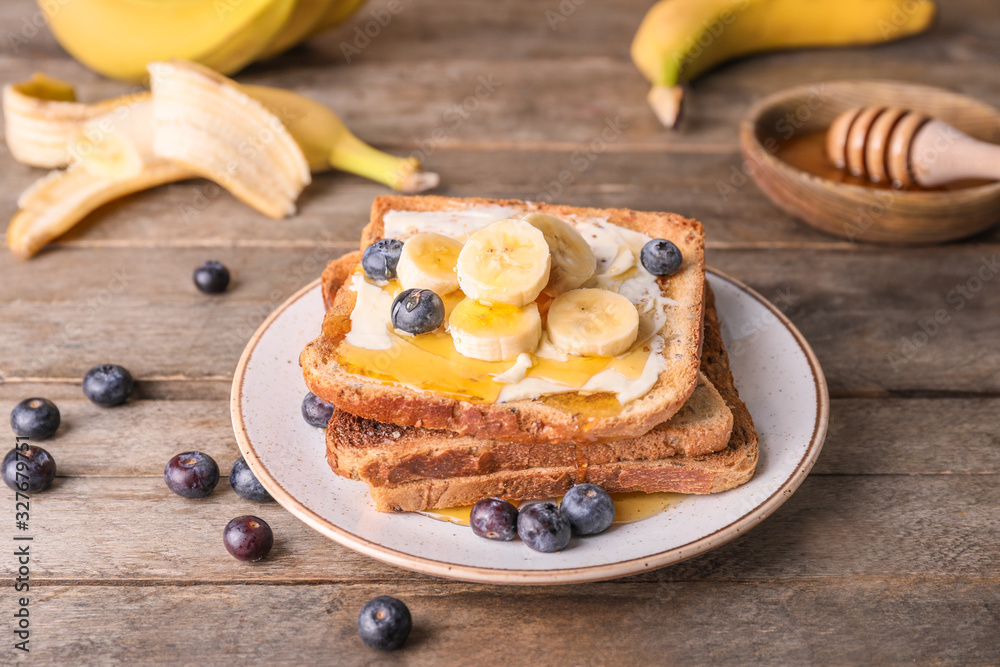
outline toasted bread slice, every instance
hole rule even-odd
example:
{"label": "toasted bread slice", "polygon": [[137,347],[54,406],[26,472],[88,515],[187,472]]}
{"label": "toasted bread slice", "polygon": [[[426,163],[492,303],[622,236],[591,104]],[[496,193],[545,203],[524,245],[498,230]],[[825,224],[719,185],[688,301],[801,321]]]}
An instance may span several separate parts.
{"label": "toasted bread slice", "polygon": [[672,456],[697,456],[721,450],[728,446],[734,418],[720,394],[705,376],[701,374],[697,387],[680,411],[667,421],[638,437],[593,444],[530,444],[481,439],[445,431],[386,424],[336,410],[327,429],[327,459],[334,471],[343,476],[377,485],[395,485],[423,478],[438,479],[541,467],[576,466],[582,474],[586,466],[627,461],[654,460]]}
{"label": "toasted bread slice", "polygon": [[657,280],[663,295],[673,301],[671,316],[663,331],[665,367],[648,393],[627,403],[614,415],[587,412],[588,402],[607,401],[606,396],[587,397],[577,393],[575,401],[518,400],[501,403],[470,402],[400,384],[388,383],[345,372],[337,363],[337,346],[349,330],[356,293],[344,287],[360,257],[353,253],[333,262],[324,273],[324,293],[330,306],[321,336],[310,343],[299,357],[307,385],[317,396],[348,413],[393,424],[444,430],[479,438],[531,444],[596,442],[642,435],[675,414],[697,387],[704,299],[704,239],[701,224],[675,214],[637,212],[625,209],[600,209],[557,206],[513,200],[459,199],[424,196],[417,197],[381,196],[374,201],[371,221],[362,236],[362,248],[383,237],[385,215],[391,211],[446,211],[478,206],[508,207],[520,212],[538,211],[565,218],[600,218],[619,226],[673,241],[681,250],[685,262],[678,274]]}
{"label": "toasted bread slice", "polygon": [[519,470],[503,470],[487,474],[436,479],[427,478],[400,484],[369,485],[378,511],[412,511],[468,505],[487,497],[500,497],[510,499],[529,499],[562,496],[573,484],[585,481],[599,485],[609,492],[673,492],[693,494],[714,493],[739,486],[752,478],[758,459],[758,438],[751,416],[736,390],[719,329],[719,322],[709,293],[709,305],[706,311],[704,348],[702,368],[724,399],[735,419],[727,447],[722,451],[693,457],[677,456],[645,461],[624,461],[586,466],[582,480],[579,465],[548,466]]}

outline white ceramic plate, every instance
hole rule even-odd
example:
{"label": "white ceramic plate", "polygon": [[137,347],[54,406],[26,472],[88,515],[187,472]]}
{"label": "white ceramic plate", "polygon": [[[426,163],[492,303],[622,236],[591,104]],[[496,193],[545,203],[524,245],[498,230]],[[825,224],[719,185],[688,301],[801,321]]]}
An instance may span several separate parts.
{"label": "white ceramic plate", "polygon": [[569,548],[554,554],[534,552],[518,540],[503,543],[477,538],[470,529],[417,514],[385,514],[374,511],[365,483],[343,479],[332,472],[325,461],[324,431],[306,425],[299,408],[306,389],[297,361],[300,350],[318,334],[324,312],[319,281],[306,286],[276,310],[261,326],[246,347],[235,373],[231,405],[235,433],[241,450],[253,472],[279,503],[314,529],[348,547],[388,563],[429,574],[477,582],[516,584],[549,584],[599,580],[623,576],[679,562],[727,542],[768,516],[800,485],[818,456],[827,430],[829,403],[824,375],[808,343],[780,311],[753,290],[711,269],[708,278],[713,289],[737,387],[753,418],[760,437],[760,460],[754,479],[737,489],[707,496],[688,496],[656,516],[635,523],[615,526],[600,535],[573,539]]}

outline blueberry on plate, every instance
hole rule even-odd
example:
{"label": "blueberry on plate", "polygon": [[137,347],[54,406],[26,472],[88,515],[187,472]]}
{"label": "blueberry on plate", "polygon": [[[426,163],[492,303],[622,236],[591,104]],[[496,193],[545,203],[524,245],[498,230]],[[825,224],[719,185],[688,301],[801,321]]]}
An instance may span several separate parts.
{"label": "blueberry on plate", "polygon": [[393,301],[390,313],[393,326],[397,329],[410,334],[417,335],[433,331],[443,324],[445,313],[444,303],[440,296],[430,290],[424,289],[408,289],[400,293]]}
{"label": "blueberry on plate", "polygon": [[269,553],[273,545],[273,533],[269,525],[262,519],[249,515],[233,518],[226,526],[223,535],[224,546],[231,555],[240,561],[255,562],[261,560]]}
{"label": "blueberry on plate", "polygon": [[50,486],[56,474],[56,463],[50,454],[43,448],[31,445],[26,447],[23,444],[9,451],[0,465],[0,470],[4,481],[9,488],[16,491],[31,493],[43,491]]}
{"label": "blueberry on plate", "polygon": [[615,515],[615,506],[613,501],[606,491],[600,487],[593,484],[586,483],[573,486],[564,496],[560,505],[560,511],[569,523],[573,533],[580,535],[590,535],[602,532],[612,525]]}
{"label": "blueberry on plate", "polygon": [[301,407],[302,416],[309,425],[319,428],[327,428],[329,422],[335,409],[334,405],[324,402],[311,392],[308,392],[304,398]]}
{"label": "blueberry on plate", "polygon": [[570,524],[553,503],[534,503],[520,510],[517,525],[517,532],[522,541],[531,549],[542,552],[553,552],[562,550],[569,544],[571,533]]}
{"label": "blueberry on plate", "polygon": [[649,273],[659,276],[671,276],[680,270],[683,260],[680,249],[672,242],[665,239],[655,239],[646,243],[640,251],[640,259],[643,266]]}
{"label": "blueberry on plate", "polygon": [[61,420],[59,409],[52,401],[44,398],[28,398],[17,404],[11,412],[10,423],[12,429],[16,435],[36,440],[44,440],[54,435],[59,427]]}
{"label": "blueberry on plate", "polygon": [[228,269],[221,263],[217,261],[206,261],[193,272],[193,280],[198,289],[205,294],[218,294],[224,292],[228,287],[230,280],[230,275]]}
{"label": "blueberry on plate", "polygon": [[178,495],[189,498],[198,498],[207,496],[213,491],[219,481],[220,475],[218,465],[211,456],[200,452],[187,452],[175,456],[168,461],[164,473],[164,480],[169,489]]}
{"label": "blueberry on plate", "polygon": [[229,477],[230,484],[234,491],[242,498],[255,502],[268,502],[273,500],[268,491],[264,488],[246,463],[245,458],[241,456],[232,466]]}
{"label": "blueberry on plate", "polygon": [[388,281],[396,278],[396,269],[402,251],[403,243],[395,239],[382,239],[368,246],[362,254],[362,267],[367,277],[374,281]]}
{"label": "blueberry on plate", "polygon": [[403,645],[411,631],[412,625],[412,618],[406,605],[398,599],[388,596],[378,596],[367,602],[359,613],[357,624],[358,628],[358,633],[364,643],[370,648],[387,651],[396,649]]}
{"label": "blueberry on plate", "polygon": [[479,501],[474,505],[470,513],[470,525],[474,533],[478,536],[493,540],[504,541],[512,540],[517,534],[517,528],[518,510],[514,505],[507,501],[496,498],[488,498]]}
{"label": "blueberry on plate", "polygon": [[83,384],[83,391],[86,397],[94,403],[106,407],[116,406],[126,401],[133,391],[134,383],[132,376],[126,369],[121,366],[112,364],[105,364],[91,368],[84,377]]}

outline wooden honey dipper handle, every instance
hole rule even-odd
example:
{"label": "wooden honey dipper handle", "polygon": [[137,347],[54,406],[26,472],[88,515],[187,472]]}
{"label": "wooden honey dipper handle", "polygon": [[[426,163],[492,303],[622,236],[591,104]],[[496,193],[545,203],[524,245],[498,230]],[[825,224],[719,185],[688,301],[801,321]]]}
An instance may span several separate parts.
{"label": "wooden honey dipper handle", "polygon": [[875,182],[889,182],[905,186],[933,187],[961,179],[981,179],[1000,180],[1000,146],[976,140],[950,125],[917,112],[894,107],[860,107],[841,113],[830,126],[826,139],[827,156],[836,167],[848,169],[854,175]]}

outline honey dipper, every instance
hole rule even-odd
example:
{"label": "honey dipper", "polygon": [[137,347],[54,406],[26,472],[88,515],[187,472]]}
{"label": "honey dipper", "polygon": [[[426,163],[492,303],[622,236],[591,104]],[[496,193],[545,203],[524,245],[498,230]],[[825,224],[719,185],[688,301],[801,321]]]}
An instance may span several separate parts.
{"label": "honey dipper", "polygon": [[870,106],[851,109],[839,115],[830,126],[826,138],[826,155],[837,168],[847,168],[853,175],[875,182],[887,182],[907,187],[933,187],[961,179],[979,179],[1000,180],[1000,146],[979,141],[945,123],[918,112],[895,107]]}

